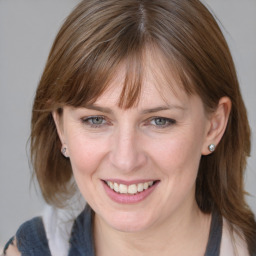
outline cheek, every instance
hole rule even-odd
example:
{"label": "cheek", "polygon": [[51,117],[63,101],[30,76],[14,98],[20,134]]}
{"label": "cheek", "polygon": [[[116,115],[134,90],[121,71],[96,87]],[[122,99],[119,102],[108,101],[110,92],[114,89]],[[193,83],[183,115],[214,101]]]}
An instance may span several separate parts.
{"label": "cheek", "polygon": [[170,195],[182,196],[181,194],[187,193],[189,191],[194,187],[200,161],[201,157],[201,151],[202,139],[198,138],[197,134],[192,132],[186,132],[177,134],[171,138],[165,140],[159,143],[157,147],[155,147],[159,149],[158,152],[152,152],[153,157],[154,161],[158,166],[162,173],[168,183],[168,189],[171,190]]}
{"label": "cheek", "polygon": [[72,136],[72,137],[68,139],[68,143],[69,155],[72,166],[73,171],[75,175],[87,175],[91,174],[96,170],[98,165],[104,156],[104,146],[103,144],[98,142],[98,140],[92,140],[89,138],[80,134],[77,134]]}
{"label": "cheek", "polygon": [[96,186],[98,179],[98,174],[97,169],[98,171],[100,165],[104,159],[105,154],[103,149],[106,145],[105,146],[97,140],[93,140],[89,138],[85,138],[82,136],[73,136],[68,140],[69,154],[74,177],[77,185],[81,193],[85,199],[91,206],[95,206],[95,202],[98,202],[95,191],[99,188]]}
{"label": "cheek", "polygon": [[164,192],[161,196],[164,202],[166,202],[167,208],[166,210],[168,215],[170,209],[173,210],[180,207],[185,202],[194,202],[195,192],[195,184],[198,171],[198,168],[201,156],[200,151],[191,141],[189,142],[186,140],[182,140],[177,137],[170,142],[163,144],[161,152],[158,153],[159,158],[154,160],[160,170],[163,178]]}
{"label": "cheek", "polygon": [[175,136],[171,136],[163,140],[156,142],[158,143],[150,147],[154,150],[151,154],[155,160],[160,164],[166,167],[167,170],[171,170],[171,167],[175,167],[178,168],[177,171],[185,170],[192,166],[197,165],[200,160],[201,156],[201,146],[202,144],[200,139],[194,134],[190,132],[185,135],[185,131],[184,133],[176,133]]}

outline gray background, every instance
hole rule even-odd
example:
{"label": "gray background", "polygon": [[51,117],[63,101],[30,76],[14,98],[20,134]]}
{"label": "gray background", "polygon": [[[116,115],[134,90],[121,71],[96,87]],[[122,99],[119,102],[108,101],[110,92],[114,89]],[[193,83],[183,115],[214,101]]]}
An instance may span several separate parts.
{"label": "gray background", "polygon": [[[44,67],[51,45],[58,30],[64,19],[73,7],[77,4],[79,0],[0,0],[0,246],[13,234],[21,223],[41,212],[44,204],[39,192],[33,182],[30,183],[31,172],[27,155],[28,149],[27,142],[29,137],[31,109],[34,93]],[[246,189],[252,196],[248,198],[248,202],[256,214],[256,117],[256,106],[256,0],[205,0],[217,16],[224,27],[224,31],[232,52],[238,72],[242,92],[248,111],[252,132],[252,155],[248,163],[246,179]]]}

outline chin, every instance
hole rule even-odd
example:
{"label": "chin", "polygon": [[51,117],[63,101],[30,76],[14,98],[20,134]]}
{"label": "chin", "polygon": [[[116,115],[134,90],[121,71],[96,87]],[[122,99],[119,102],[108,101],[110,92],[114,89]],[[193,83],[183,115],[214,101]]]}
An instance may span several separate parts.
{"label": "chin", "polygon": [[151,216],[145,216],[145,214],[131,213],[123,212],[125,213],[115,213],[110,215],[108,219],[105,219],[108,224],[108,225],[117,230],[123,232],[139,232],[144,230],[148,228],[152,225],[152,218],[149,217]]}

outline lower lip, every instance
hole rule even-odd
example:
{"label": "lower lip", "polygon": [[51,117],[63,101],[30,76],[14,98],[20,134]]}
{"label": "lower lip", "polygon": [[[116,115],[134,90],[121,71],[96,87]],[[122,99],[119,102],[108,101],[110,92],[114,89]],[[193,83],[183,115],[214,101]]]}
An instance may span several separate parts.
{"label": "lower lip", "polygon": [[103,185],[106,192],[109,197],[114,201],[121,204],[134,204],[142,201],[148,197],[153,191],[156,187],[159,182],[160,181],[154,182],[156,183],[147,189],[143,191],[133,195],[129,194],[124,194],[118,193],[113,190],[103,181]]}

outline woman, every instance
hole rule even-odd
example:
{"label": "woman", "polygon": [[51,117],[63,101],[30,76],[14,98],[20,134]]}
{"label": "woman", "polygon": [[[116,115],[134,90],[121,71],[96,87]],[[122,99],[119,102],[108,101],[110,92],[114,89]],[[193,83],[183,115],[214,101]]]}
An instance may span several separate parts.
{"label": "woman", "polygon": [[[250,152],[250,131],[243,101],[241,96],[234,66],[227,44],[215,20],[206,8],[198,0],[124,0],[88,0],[81,2],[66,20],[55,40],[36,94],[33,108],[31,142],[31,155],[36,176],[46,202],[53,206],[42,218],[36,218],[23,224],[6,248],[6,255],[198,255],[256,255],[256,225],[254,216],[244,200],[243,177],[247,157]],[[86,208],[81,210],[84,204],[76,201],[77,190],[87,203]],[[65,215],[67,207],[74,209],[75,220]]]}

